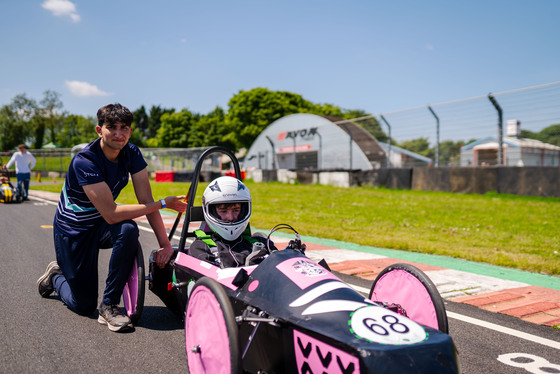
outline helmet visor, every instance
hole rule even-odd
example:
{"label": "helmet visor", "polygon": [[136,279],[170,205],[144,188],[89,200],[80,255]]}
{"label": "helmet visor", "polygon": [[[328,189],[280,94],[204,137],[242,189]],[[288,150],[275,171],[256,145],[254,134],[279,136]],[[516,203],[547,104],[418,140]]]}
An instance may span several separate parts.
{"label": "helmet visor", "polygon": [[232,202],[224,203],[208,204],[208,214],[214,219],[218,222],[222,224],[236,224],[243,221],[247,219],[250,213],[249,204],[247,201],[243,201],[239,202]]}

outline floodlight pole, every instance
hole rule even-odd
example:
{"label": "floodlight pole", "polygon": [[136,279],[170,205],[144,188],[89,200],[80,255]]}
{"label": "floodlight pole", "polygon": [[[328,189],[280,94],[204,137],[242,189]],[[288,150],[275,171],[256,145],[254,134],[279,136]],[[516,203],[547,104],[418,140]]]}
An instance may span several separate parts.
{"label": "floodlight pole", "polygon": [[270,136],[265,136],[266,138],[269,142],[272,148],[272,169],[275,170],[276,170],[276,163],[275,165],[276,156],[274,144],[270,138],[268,137]]}
{"label": "floodlight pole", "polygon": [[391,147],[391,127],[383,115],[380,115],[380,117],[385,124],[387,125],[388,129],[388,142],[387,140],[388,148],[387,157],[386,164],[387,169],[390,165]]}
{"label": "floodlight pole", "polygon": [[321,170],[322,154],[322,138],[321,134],[317,131],[316,133],[319,137],[319,145],[318,162],[318,170]]}
{"label": "floodlight pole", "polygon": [[498,112],[498,166],[502,166],[503,164],[503,113],[501,108],[491,93],[489,93],[488,96],[489,99]]}
{"label": "floodlight pole", "polygon": [[352,150],[353,136],[351,130],[347,127],[345,123],[341,123],[342,127],[343,125],[349,135],[349,141],[350,139],[349,146],[349,157],[350,170],[352,170],[353,164]]}
{"label": "floodlight pole", "polygon": [[293,148],[294,164],[294,168],[297,172],[297,162],[296,145],[296,136],[294,133],[293,140]]}
{"label": "floodlight pole", "polygon": [[435,167],[439,167],[439,163],[440,143],[440,122],[438,117],[431,107],[428,104],[428,108],[432,114],[436,119],[436,146],[435,163]]}

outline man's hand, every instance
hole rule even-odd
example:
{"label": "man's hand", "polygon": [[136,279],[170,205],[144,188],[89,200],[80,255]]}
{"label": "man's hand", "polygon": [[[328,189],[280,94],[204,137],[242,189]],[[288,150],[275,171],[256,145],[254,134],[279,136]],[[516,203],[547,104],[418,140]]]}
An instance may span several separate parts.
{"label": "man's hand", "polygon": [[156,252],[153,254],[153,258],[159,268],[164,268],[165,266],[170,260],[173,254],[173,250],[170,246],[166,248],[161,248]]}
{"label": "man's hand", "polygon": [[186,209],[187,205],[186,201],[186,197],[187,196],[184,195],[180,196],[169,196],[165,198],[166,206],[166,208],[172,209],[178,212],[184,213]]}

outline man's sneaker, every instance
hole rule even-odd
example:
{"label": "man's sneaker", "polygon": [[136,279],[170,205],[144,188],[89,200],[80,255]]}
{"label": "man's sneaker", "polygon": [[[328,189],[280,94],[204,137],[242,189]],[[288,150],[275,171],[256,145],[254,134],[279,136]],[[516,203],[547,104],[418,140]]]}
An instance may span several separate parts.
{"label": "man's sneaker", "polygon": [[132,322],[129,317],[124,314],[117,305],[108,305],[102,302],[99,307],[98,310],[99,313],[98,322],[102,324],[106,324],[111,331],[117,332],[133,328]]}
{"label": "man's sneaker", "polygon": [[54,290],[52,279],[56,274],[62,274],[62,272],[56,261],[51,261],[48,265],[45,272],[37,281],[38,288],[39,294],[43,297],[48,297]]}

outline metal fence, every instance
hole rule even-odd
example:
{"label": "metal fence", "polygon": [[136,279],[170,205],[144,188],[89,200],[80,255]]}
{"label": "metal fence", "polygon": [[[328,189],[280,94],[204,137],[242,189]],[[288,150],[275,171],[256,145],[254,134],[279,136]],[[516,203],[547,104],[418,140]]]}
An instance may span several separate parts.
{"label": "metal fence", "polygon": [[[143,156],[148,165],[148,172],[165,171],[177,171],[194,170],[197,161],[201,153],[208,148],[202,147],[200,148],[148,148],[142,149]],[[70,162],[75,153],[69,148],[58,148],[52,149],[29,150],[36,159],[35,172],[48,171],[61,172],[65,172],[69,169]],[[221,157],[216,156],[207,158],[203,166],[202,171],[213,171],[220,170],[223,166]],[[2,164],[6,164],[10,158],[10,154],[5,154],[1,159]]]}
{"label": "metal fence", "polygon": [[[407,168],[427,166],[443,167],[458,166],[558,166],[560,162],[560,147],[544,146],[537,141],[527,142],[518,136],[523,129],[537,134],[551,125],[560,124],[560,82],[503,92],[499,92],[451,102],[439,103],[345,120],[339,118],[318,116],[302,113],[281,118],[262,132],[250,148],[245,161],[245,167],[264,170],[287,169],[302,171],[326,170],[364,170],[386,168]],[[376,142],[364,130],[370,129],[376,132],[379,128],[387,135],[379,134]],[[506,137],[509,122],[514,123],[515,137]],[[470,151],[474,161],[467,158]],[[502,154],[507,148],[507,155]]]}
{"label": "metal fence", "polygon": [[498,140],[506,135],[506,125],[508,121],[514,120],[519,122],[521,130],[526,130],[536,133],[551,125],[560,124],[560,81],[547,84],[502,92],[491,93],[471,98],[449,102],[439,103],[390,112],[381,113],[375,116],[379,121],[384,131],[395,141],[399,143],[421,138],[427,138],[431,146],[435,148],[434,165],[449,166],[457,163],[457,159],[450,159],[438,152],[440,144],[445,141],[461,142],[465,145],[471,141],[488,137],[494,137]]}

